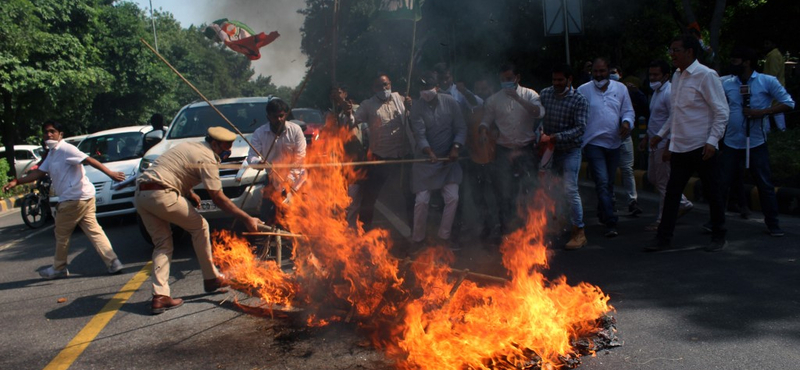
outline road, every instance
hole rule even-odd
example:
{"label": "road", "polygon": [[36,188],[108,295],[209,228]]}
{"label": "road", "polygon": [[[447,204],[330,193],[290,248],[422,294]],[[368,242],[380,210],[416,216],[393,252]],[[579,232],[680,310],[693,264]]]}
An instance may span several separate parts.
{"label": "road", "polygon": [[[379,352],[363,345],[363,340],[352,327],[337,325],[319,329],[306,329],[282,320],[247,315],[231,303],[233,292],[205,294],[202,289],[202,278],[191,247],[179,246],[173,258],[171,286],[174,294],[187,300],[185,306],[158,316],[149,315],[150,287],[145,268],[150,259],[150,247],[141,239],[136,223],[129,217],[101,222],[125,267],[123,273],[111,276],[80,230],[73,235],[70,253],[70,278],[50,281],[41,279],[36,271],[51,264],[54,244],[51,224],[33,232],[22,224],[18,209],[0,214],[0,369],[68,368],[73,369],[301,369],[391,369]],[[654,218],[655,198],[645,193],[640,201],[646,213],[637,218],[621,217],[618,238],[606,239],[592,212],[586,212],[588,247],[570,253],[554,247],[551,251],[549,276],[565,275],[572,285],[582,280],[601,287],[611,298],[623,346],[584,359],[581,369],[791,369],[800,362],[800,269],[798,265],[800,219],[783,217],[781,222],[787,234],[784,238],[769,238],[757,217],[746,221],[728,213],[730,247],[716,254],[694,249],[651,255],[640,250],[654,235],[641,230]],[[457,253],[456,266],[502,276],[499,257],[472,238],[479,228],[467,226],[461,236],[464,249]],[[699,227],[709,216],[702,205],[679,221],[675,244],[699,248],[711,240]],[[383,195],[376,224],[391,229],[399,246],[404,244],[402,235],[408,231],[396,197]],[[589,187],[583,187],[585,210],[594,210],[594,196]],[[474,220],[473,211],[467,209],[467,220]]]}

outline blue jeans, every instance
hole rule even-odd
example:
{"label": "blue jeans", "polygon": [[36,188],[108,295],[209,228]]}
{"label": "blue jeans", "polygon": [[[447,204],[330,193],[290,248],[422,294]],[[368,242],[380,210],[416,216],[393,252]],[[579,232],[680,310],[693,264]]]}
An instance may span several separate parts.
{"label": "blue jeans", "polygon": [[585,148],[588,166],[595,183],[595,188],[598,199],[598,210],[600,222],[609,227],[615,227],[619,218],[614,214],[613,195],[614,194],[613,183],[620,158],[620,148],[610,149],[590,144],[586,144]]}
{"label": "blue jeans", "polygon": [[[749,170],[751,177],[755,180],[759,195],[761,206],[765,219],[765,223],[769,229],[779,227],[777,200],[773,184],[771,182],[771,175],[768,149],[766,143],[750,149],[750,166]],[[723,142],[720,146],[721,185],[723,200],[727,199],[729,186],[733,189],[732,182],[736,173],[741,172],[745,165],[746,153],[745,149],[735,149],[725,146]]]}
{"label": "blue jeans", "polygon": [[576,148],[564,150],[555,150],[553,160],[553,168],[557,171],[562,174],[566,194],[566,198],[571,207],[571,222],[573,226],[580,228],[584,227],[582,202],[579,194],[578,177],[581,165],[581,148]]}

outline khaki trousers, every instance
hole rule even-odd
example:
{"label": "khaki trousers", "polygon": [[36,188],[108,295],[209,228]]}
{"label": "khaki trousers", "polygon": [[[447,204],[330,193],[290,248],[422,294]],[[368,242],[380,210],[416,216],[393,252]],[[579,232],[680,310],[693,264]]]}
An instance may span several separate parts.
{"label": "khaki trousers", "polygon": [[177,225],[190,234],[192,238],[192,242],[204,279],[215,279],[219,274],[213,263],[208,223],[188,201],[174,190],[163,190],[141,191],[137,189],[136,194],[136,208],[154,244],[153,259],[153,294],[171,296],[168,282],[170,270],[170,265],[174,248],[170,223]]}
{"label": "khaki trousers", "polygon": [[70,238],[76,226],[80,226],[84,233],[89,239],[91,243],[107,267],[110,267],[113,261],[117,256],[113,250],[109,240],[101,227],[98,223],[96,217],[96,209],[95,198],[85,200],[76,200],[59,202],[57,206],[57,211],[55,217],[55,225],[54,229],[56,242],[56,250],[53,267],[57,270],[66,269],[69,250],[69,244]]}

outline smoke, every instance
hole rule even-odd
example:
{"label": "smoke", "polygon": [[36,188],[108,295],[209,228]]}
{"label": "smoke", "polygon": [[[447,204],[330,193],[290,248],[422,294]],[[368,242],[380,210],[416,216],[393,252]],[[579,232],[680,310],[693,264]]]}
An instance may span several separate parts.
{"label": "smoke", "polygon": [[[272,76],[272,82],[278,86],[296,87],[304,76],[306,57],[300,50],[302,37],[300,31],[305,17],[296,11],[305,8],[305,0],[178,0],[152,0],[153,8],[171,12],[184,28],[194,25],[207,24],[221,18],[241,21],[257,32],[266,32],[277,31],[281,36],[272,43],[261,49],[261,59],[251,62],[257,75]],[[142,9],[149,9],[149,0],[136,0]]]}

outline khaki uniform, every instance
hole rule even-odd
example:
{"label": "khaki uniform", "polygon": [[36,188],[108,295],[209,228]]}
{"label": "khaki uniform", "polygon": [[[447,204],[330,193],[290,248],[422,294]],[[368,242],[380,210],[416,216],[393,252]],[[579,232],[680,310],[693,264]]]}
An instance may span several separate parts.
{"label": "khaki uniform", "polygon": [[[190,193],[192,188],[202,182],[207,190],[221,190],[221,183],[217,166],[213,166],[221,161],[206,142],[202,143],[182,143],[163,154],[137,179],[136,208],[155,246],[153,253],[153,290],[155,295],[171,296],[168,283],[170,266],[173,250],[173,244],[170,223],[175,224],[191,234],[193,247],[197,256],[204,279],[215,279],[219,274],[213,263],[208,223],[184,197]],[[205,164],[210,165],[201,167],[197,164]]]}

